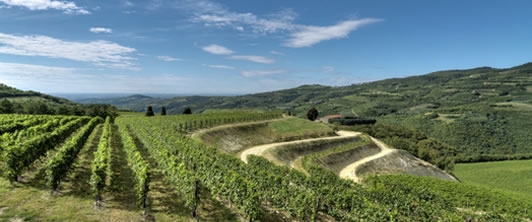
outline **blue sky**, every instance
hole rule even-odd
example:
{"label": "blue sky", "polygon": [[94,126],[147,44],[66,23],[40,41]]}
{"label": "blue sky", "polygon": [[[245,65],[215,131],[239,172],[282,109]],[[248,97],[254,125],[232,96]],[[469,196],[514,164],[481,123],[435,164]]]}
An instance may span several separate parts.
{"label": "blue sky", "polygon": [[466,1],[458,0],[436,1],[394,1],[384,0],[366,1],[344,0],[335,1],[299,0],[284,1],[278,0],[261,1],[239,0],[224,1],[208,0],[97,0],[93,1],[55,0],[0,0],[0,82],[22,89],[53,93],[165,93],[188,94],[238,94],[269,91],[295,87],[304,84],[318,84],[338,86],[390,78],[424,74],[439,70],[472,68],[482,66],[506,68],[532,61],[532,1],[525,0],[505,1]]}

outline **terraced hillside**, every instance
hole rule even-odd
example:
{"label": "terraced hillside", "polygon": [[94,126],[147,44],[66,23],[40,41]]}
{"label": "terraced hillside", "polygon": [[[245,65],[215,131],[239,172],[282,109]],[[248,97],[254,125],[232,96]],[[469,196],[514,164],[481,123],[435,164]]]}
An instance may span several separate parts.
{"label": "terraced hillside", "polygon": [[[528,199],[475,186],[422,177],[402,176],[370,176],[359,183],[339,178],[332,169],[339,169],[349,161],[327,168],[328,161],[337,162],[339,153],[346,152],[369,145],[368,138],[361,137],[328,149],[318,149],[311,153],[295,149],[300,155],[284,155],[286,149],[276,152],[288,158],[284,160],[300,159],[306,173],[272,163],[264,158],[252,155],[247,158],[247,164],[240,159],[237,152],[210,146],[190,137],[194,132],[223,125],[233,126],[248,122],[263,123],[283,123],[271,128],[277,130],[279,138],[305,138],[304,134],[282,133],[294,120],[294,125],[308,124],[289,118],[280,119],[280,113],[234,111],[230,112],[189,115],[146,117],[142,115],[125,115],[114,119],[60,116],[2,116],[2,125],[16,125],[21,122],[33,122],[32,118],[43,119],[43,123],[23,125],[20,129],[3,132],[0,141],[0,220],[35,221],[194,221],[198,219],[206,221],[355,221],[359,220],[374,221],[398,220],[404,221],[443,220],[459,221],[468,219],[513,221],[531,219],[532,202]],[[328,136],[328,129],[324,131],[317,136]],[[306,128],[298,131],[309,133],[313,131]],[[53,130],[47,130],[54,124]]]}
{"label": "terraced hillside", "polygon": [[[271,136],[268,126],[287,124],[299,125],[296,134],[303,138],[316,136],[315,132],[306,129],[322,129],[317,131],[327,132],[323,124],[315,123],[295,118],[287,118],[278,120],[225,126],[210,129],[199,132],[194,136],[215,146],[226,152],[235,155],[247,163],[248,156],[253,155],[264,157],[274,163],[287,166],[306,172],[305,167],[315,163],[334,172],[341,177],[353,180],[357,182],[361,180],[362,175],[386,173],[386,174],[403,173],[424,176],[430,176],[450,180],[457,179],[434,166],[413,156],[407,152],[389,148],[388,146],[375,139],[357,132],[345,131],[338,131],[335,136],[327,136],[321,132],[322,137],[281,142],[275,142],[275,136]],[[380,163],[375,166],[375,162]]]}

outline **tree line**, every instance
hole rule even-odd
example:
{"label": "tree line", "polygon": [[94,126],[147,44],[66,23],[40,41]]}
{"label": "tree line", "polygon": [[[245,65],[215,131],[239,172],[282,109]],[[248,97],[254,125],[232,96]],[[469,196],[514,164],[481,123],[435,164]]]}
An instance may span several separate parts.
{"label": "tree line", "polygon": [[12,101],[4,98],[0,100],[0,114],[34,114],[57,115],[63,115],[86,116],[106,118],[108,115],[113,119],[118,116],[118,109],[112,105],[104,104],[54,104],[49,102],[39,101]]}

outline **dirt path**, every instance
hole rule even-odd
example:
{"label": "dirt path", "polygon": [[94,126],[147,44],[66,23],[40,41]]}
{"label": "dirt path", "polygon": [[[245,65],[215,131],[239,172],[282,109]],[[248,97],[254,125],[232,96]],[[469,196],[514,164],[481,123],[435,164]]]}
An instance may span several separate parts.
{"label": "dirt path", "polygon": [[249,155],[253,155],[262,156],[267,150],[281,146],[285,145],[301,143],[317,141],[325,140],[329,140],[348,137],[355,137],[361,134],[362,133],[357,132],[347,131],[340,131],[336,132],[338,136],[327,137],[310,139],[299,140],[293,141],[276,143],[268,144],[261,145],[249,148],[243,151],[240,155],[241,160],[247,163],[247,158]]}
{"label": "dirt path", "polygon": [[227,124],[219,125],[214,127],[202,129],[197,130],[190,133],[189,135],[191,138],[195,138],[202,134],[206,133],[204,132],[214,131],[222,129],[225,129],[237,126],[244,126],[252,124],[268,123],[271,122],[283,120],[287,117],[283,115],[283,117],[269,120],[256,121],[240,123]]}
{"label": "dirt path", "polygon": [[349,165],[343,169],[341,170],[339,175],[341,178],[350,179],[356,182],[360,182],[361,178],[357,177],[356,173],[355,173],[357,168],[361,165],[368,162],[382,157],[390,154],[396,151],[380,141],[372,137],[371,136],[371,140],[382,150],[380,152],[374,155],[366,157],[355,162]]}

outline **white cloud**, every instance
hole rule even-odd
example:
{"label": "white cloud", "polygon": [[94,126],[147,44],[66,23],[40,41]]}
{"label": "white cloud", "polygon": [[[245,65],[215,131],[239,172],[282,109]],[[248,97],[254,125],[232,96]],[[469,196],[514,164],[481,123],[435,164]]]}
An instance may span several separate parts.
{"label": "white cloud", "polygon": [[278,55],[286,55],[284,53],[276,51],[270,51],[271,54]]}
{"label": "white cloud", "polygon": [[46,10],[50,9],[61,10],[67,14],[91,14],[88,10],[78,6],[73,2],[66,1],[46,0],[0,0],[3,3],[9,6],[15,6],[28,8],[30,10]]}
{"label": "white cloud", "polygon": [[260,56],[248,55],[242,55],[240,56],[233,56],[229,57],[229,58],[237,60],[245,60],[254,62],[259,63],[267,64],[271,64],[275,62],[275,60],[265,57]]}
{"label": "white cloud", "polygon": [[203,50],[212,54],[223,55],[229,55],[234,53],[233,51],[222,46],[214,44],[210,45],[209,45],[202,48]]}
{"label": "white cloud", "polygon": [[131,1],[127,0],[123,1],[123,6],[126,7],[133,7],[134,5]]}
{"label": "white cloud", "polygon": [[327,73],[336,73],[336,68],[332,66],[325,66],[323,67],[322,68],[322,72]]}
{"label": "white cloud", "polygon": [[56,67],[37,65],[30,64],[12,63],[8,63],[0,62],[0,75],[18,75],[19,77],[22,75],[32,75],[32,77],[36,77],[36,75],[41,76],[39,77],[52,75],[57,76],[62,76],[69,75],[73,73],[75,69],[74,68]]}
{"label": "white cloud", "polygon": [[346,75],[349,73],[339,71],[335,68],[337,67],[331,66],[323,66],[321,69],[322,72],[326,74],[337,75]]}
{"label": "white cloud", "polygon": [[[221,7],[222,6],[214,7],[201,8],[198,6],[195,8],[196,12],[192,21],[205,24],[206,26],[225,27],[231,27],[242,32],[245,29],[244,26],[248,26],[254,33],[272,33],[280,31],[291,30],[297,26],[292,23],[296,16],[296,13],[291,10],[287,9],[266,18],[261,18],[251,13],[237,13],[226,10]],[[208,1],[199,1],[199,5],[204,4]]]}
{"label": "white cloud", "polygon": [[201,23],[207,27],[232,28],[241,32],[247,30],[256,33],[264,34],[279,33],[288,33],[289,37],[282,45],[295,48],[308,47],[323,41],[348,37],[347,35],[361,26],[381,21],[378,19],[367,18],[361,19],[354,19],[342,21],[335,25],[327,26],[315,26],[298,24],[294,22],[298,15],[292,9],[285,9],[270,15],[260,17],[252,13],[242,13],[230,11],[220,4],[207,0],[176,0],[175,7],[181,9],[190,13],[192,17],[192,22]]}
{"label": "white cloud", "polygon": [[368,19],[352,20],[344,21],[332,26],[307,26],[303,27],[299,30],[291,34],[289,39],[285,42],[285,46],[296,48],[307,47],[311,46],[318,43],[322,41],[341,38],[346,38],[353,31],[364,25],[374,23],[380,21],[379,19],[375,19],[367,18]]}
{"label": "white cloud", "polygon": [[171,92],[175,93],[175,88],[182,88],[187,87],[193,88],[197,87],[190,83],[198,82],[193,80],[183,82],[189,79],[172,74],[156,74],[145,76],[122,74],[90,74],[90,72],[95,72],[99,73],[102,71],[61,67],[55,67],[29,64],[9,63],[4,63],[0,62],[0,78],[5,84],[19,88],[45,92],[112,93],[135,93],[152,92],[156,93],[165,92]]}
{"label": "white cloud", "polygon": [[112,29],[110,28],[97,27],[93,27],[89,29],[90,32],[97,33],[112,33]]}
{"label": "white cloud", "polygon": [[209,65],[205,64],[205,66],[212,68],[221,69],[233,70],[237,68],[234,67],[225,65]]}
{"label": "white cloud", "polygon": [[180,61],[183,59],[177,58],[176,58],[168,56],[158,56],[156,57],[160,60],[169,62],[174,61]]}
{"label": "white cloud", "polygon": [[46,36],[39,35],[23,36],[18,36],[0,33],[0,53],[6,54],[26,56],[39,56],[53,58],[59,58],[91,63],[100,66],[113,68],[134,69],[139,69],[132,61],[135,60],[131,55],[136,49],[119,45],[115,43],[101,40],[86,42],[77,42],[65,41]]}
{"label": "white cloud", "polygon": [[280,74],[286,72],[283,70],[253,70],[249,71],[242,71],[241,74],[246,77],[253,77],[260,76],[273,75]]}

